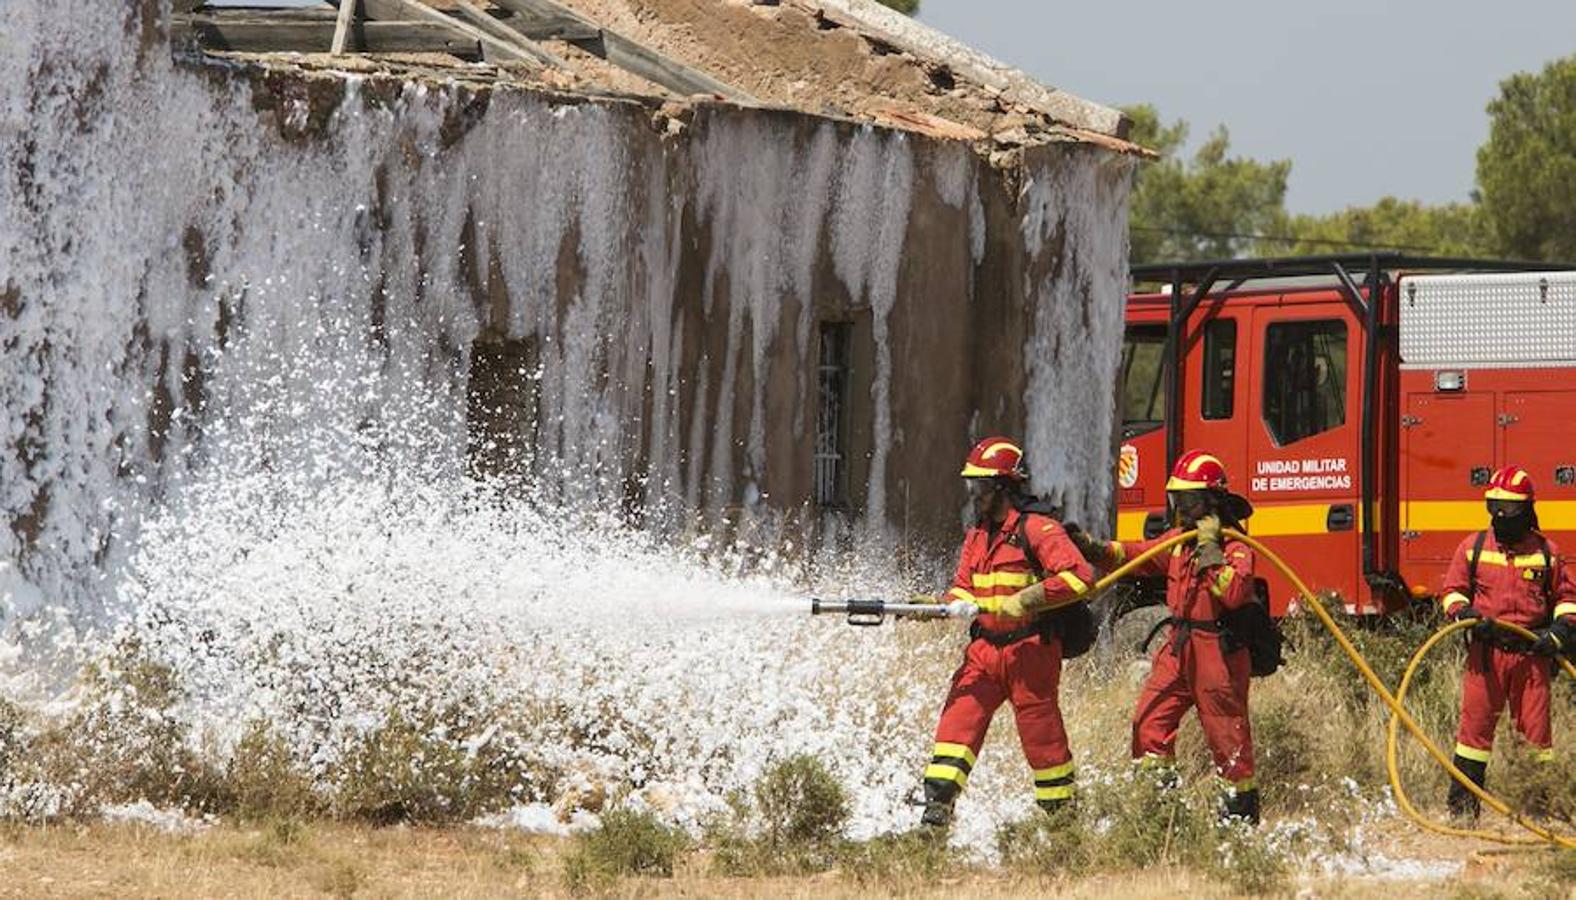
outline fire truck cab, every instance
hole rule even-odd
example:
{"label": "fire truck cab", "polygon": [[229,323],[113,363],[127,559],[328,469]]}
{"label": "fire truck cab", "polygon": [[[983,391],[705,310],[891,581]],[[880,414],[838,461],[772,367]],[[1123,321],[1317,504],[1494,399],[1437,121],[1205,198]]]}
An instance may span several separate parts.
{"label": "fire truck cab", "polygon": [[[1248,497],[1255,509],[1246,529],[1271,544],[1315,590],[1333,592],[1354,615],[1391,612],[1435,593],[1458,542],[1488,524],[1481,493],[1494,468],[1517,463],[1533,474],[1542,529],[1567,552],[1576,548],[1576,272],[1520,263],[1426,258],[1389,254],[1239,260],[1133,267],[1134,284],[1159,284],[1161,290],[1129,296],[1122,366],[1123,427],[1118,469],[1117,538],[1128,541],[1157,535],[1168,526],[1164,485],[1170,465],[1186,449],[1207,449],[1226,464],[1234,491]],[[1273,615],[1283,615],[1295,598],[1291,584],[1268,566],[1258,568]]]}

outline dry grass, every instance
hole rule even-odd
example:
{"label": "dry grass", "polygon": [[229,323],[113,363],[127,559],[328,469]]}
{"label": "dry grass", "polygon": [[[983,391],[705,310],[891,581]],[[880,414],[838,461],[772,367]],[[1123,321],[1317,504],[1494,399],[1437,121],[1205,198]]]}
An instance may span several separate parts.
{"label": "dry grass", "polygon": [[[250,828],[221,826],[191,835],[168,834],[137,826],[10,827],[0,831],[0,896],[52,897],[83,896],[152,897],[186,896],[269,897],[427,897],[572,896],[564,874],[575,849],[570,840],[470,828],[379,828],[349,824]],[[606,896],[858,897],[874,895],[949,898],[961,896],[1008,897],[1047,894],[1071,897],[1226,897],[1235,894],[1230,886],[1187,868],[1163,865],[1143,870],[1085,874],[949,868],[920,875],[861,870],[852,863],[819,875],[738,878],[716,875],[703,850],[676,856],[672,878],[614,877],[596,886]],[[1447,896],[1568,897],[1570,862],[1549,857],[1521,856],[1478,867],[1443,891]],[[1288,882],[1280,892],[1309,891],[1320,897],[1378,898],[1427,890],[1438,893],[1440,884],[1306,878]],[[1440,856],[1459,852],[1459,845],[1433,847]]]}

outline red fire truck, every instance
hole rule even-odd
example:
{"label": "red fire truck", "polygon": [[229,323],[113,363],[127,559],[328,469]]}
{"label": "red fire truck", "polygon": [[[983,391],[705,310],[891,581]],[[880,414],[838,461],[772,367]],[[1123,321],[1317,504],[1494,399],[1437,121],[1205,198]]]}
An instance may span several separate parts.
{"label": "red fire truck", "polygon": [[[1256,511],[1246,525],[1251,534],[1268,540],[1316,590],[1333,591],[1353,614],[1388,613],[1436,592],[1445,566],[1462,536],[1487,526],[1481,487],[1498,465],[1520,464],[1534,476],[1542,529],[1567,551],[1576,550],[1576,271],[1553,271],[1531,264],[1412,257],[1390,254],[1240,260],[1133,267],[1133,283],[1161,285],[1160,291],[1129,296],[1122,364],[1124,417],[1119,463],[1118,538],[1130,540],[1157,534],[1166,527],[1164,483],[1171,464],[1185,449],[1204,448],[1219,456]],[[1294,599],[1291,584],[1264,565],[1261,586],[1276,616]]]}

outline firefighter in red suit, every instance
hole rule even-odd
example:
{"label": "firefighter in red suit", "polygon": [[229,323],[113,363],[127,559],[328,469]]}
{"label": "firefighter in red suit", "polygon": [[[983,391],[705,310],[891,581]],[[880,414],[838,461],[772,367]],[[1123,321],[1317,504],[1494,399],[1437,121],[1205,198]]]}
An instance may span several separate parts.
{"label": "firefighter in red suit", "polygon": [[1217,457],[1195,450],[1180,457],[1166,485],[1174,527],[1153,541],[1096,543],[1078,535],[1079,547],[1098,564],[1112,569],[1182,530],[1197,529],[1197,537],[1148,562],[1133,574],[1167,577],[1167,603],[1171,616],[1166,638],[1156,652],[1133,719],[1132,755],[1140,764],[1164,770],[1172,778],[1175,745],[1181,720],[1188,710],[1195,707],[1218,774],[1225,783],[1223,815],[1258,823],[1260,802],[1254,779],[1254,757],[1249,718],[1250,653],[1245,647],[1223,647],[1220,616],[1254,601],[1254,554],[1243,542],[1222,538],[1222,527],[1236,527],[1252,513],[1246,500],[1227,491],[1227,473]]}
{"label": "firefighter in red suit", "polygon": [[[1441,600],[1446,616],[1453,620],[1498,619],[1532,630],[1539,636],[1534,643],[1486,625],[1472,630],[1463,678],[1461,712],[1453,764],[1480,786],[1484,785],[1497,721],[1508,703],[1514,724],[1542,762],[1554,760],[1550,713],[1553,656],[1569,651],[1576,642],[1576,585],[1569,567],[1561,561],[1559,548],[1538,531],[1532,480],[1525,470],[1512,466],[1495,471],[1485,493],[1491,528],[1467,537],[1457,548],[1442,585]],[[1452,814],[1475,819],[1480,801],[1465,788],[1452,780],[1447,800]]]}
{"label": "firefighter in red suit", "polygon": [[992,437],[979,442],[969,454],[961,473],[968,486],[976,522],[966,535],[948,600],[954,616],[973,619],[964,660],[953,676],[936,731],[932,757],[924,772],[925,810],[921,821],[927,826],[945,827],[951,823],[953,806],[976,761],[994,713],[1004,701],[1012,704],[1024,754],[1032,770],[1036,801],[1050,812],[1072,798],[1074,765],[1057,697],[1062,663],[1061,643],[1042,613],[1080,601],[1093,581],[1092,570],[1055,517],[1032,510],[1042,508],[1027,492],[1027,475],[1021,447],[1006,438]]}

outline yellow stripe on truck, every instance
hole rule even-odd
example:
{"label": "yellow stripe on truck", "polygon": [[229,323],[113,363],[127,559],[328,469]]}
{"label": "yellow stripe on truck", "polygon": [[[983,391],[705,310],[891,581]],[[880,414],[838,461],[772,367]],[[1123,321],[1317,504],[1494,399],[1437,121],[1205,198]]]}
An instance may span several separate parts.
{"label": "yellow stripe on truck", "polygon": [[1326,503],[1311,504],[1293,504],[1274,506],[1257,506],[1247,522],[1249,533],[1258,538],[1268,537],[1317,534],[1327,533],[1330,504]]}
{"label": "yellow stripe on truck", "polygon": [[[1489,526],[1489,519],[1483,500],[1465,501],[1411,501],[1402,504],[1402,520],[1407,530],[1426,532],[1448,531],[1471,532],[1482,530]],[[1542,531],[1576,531],[1576,501],[1538,501],[1535,506]]]}

